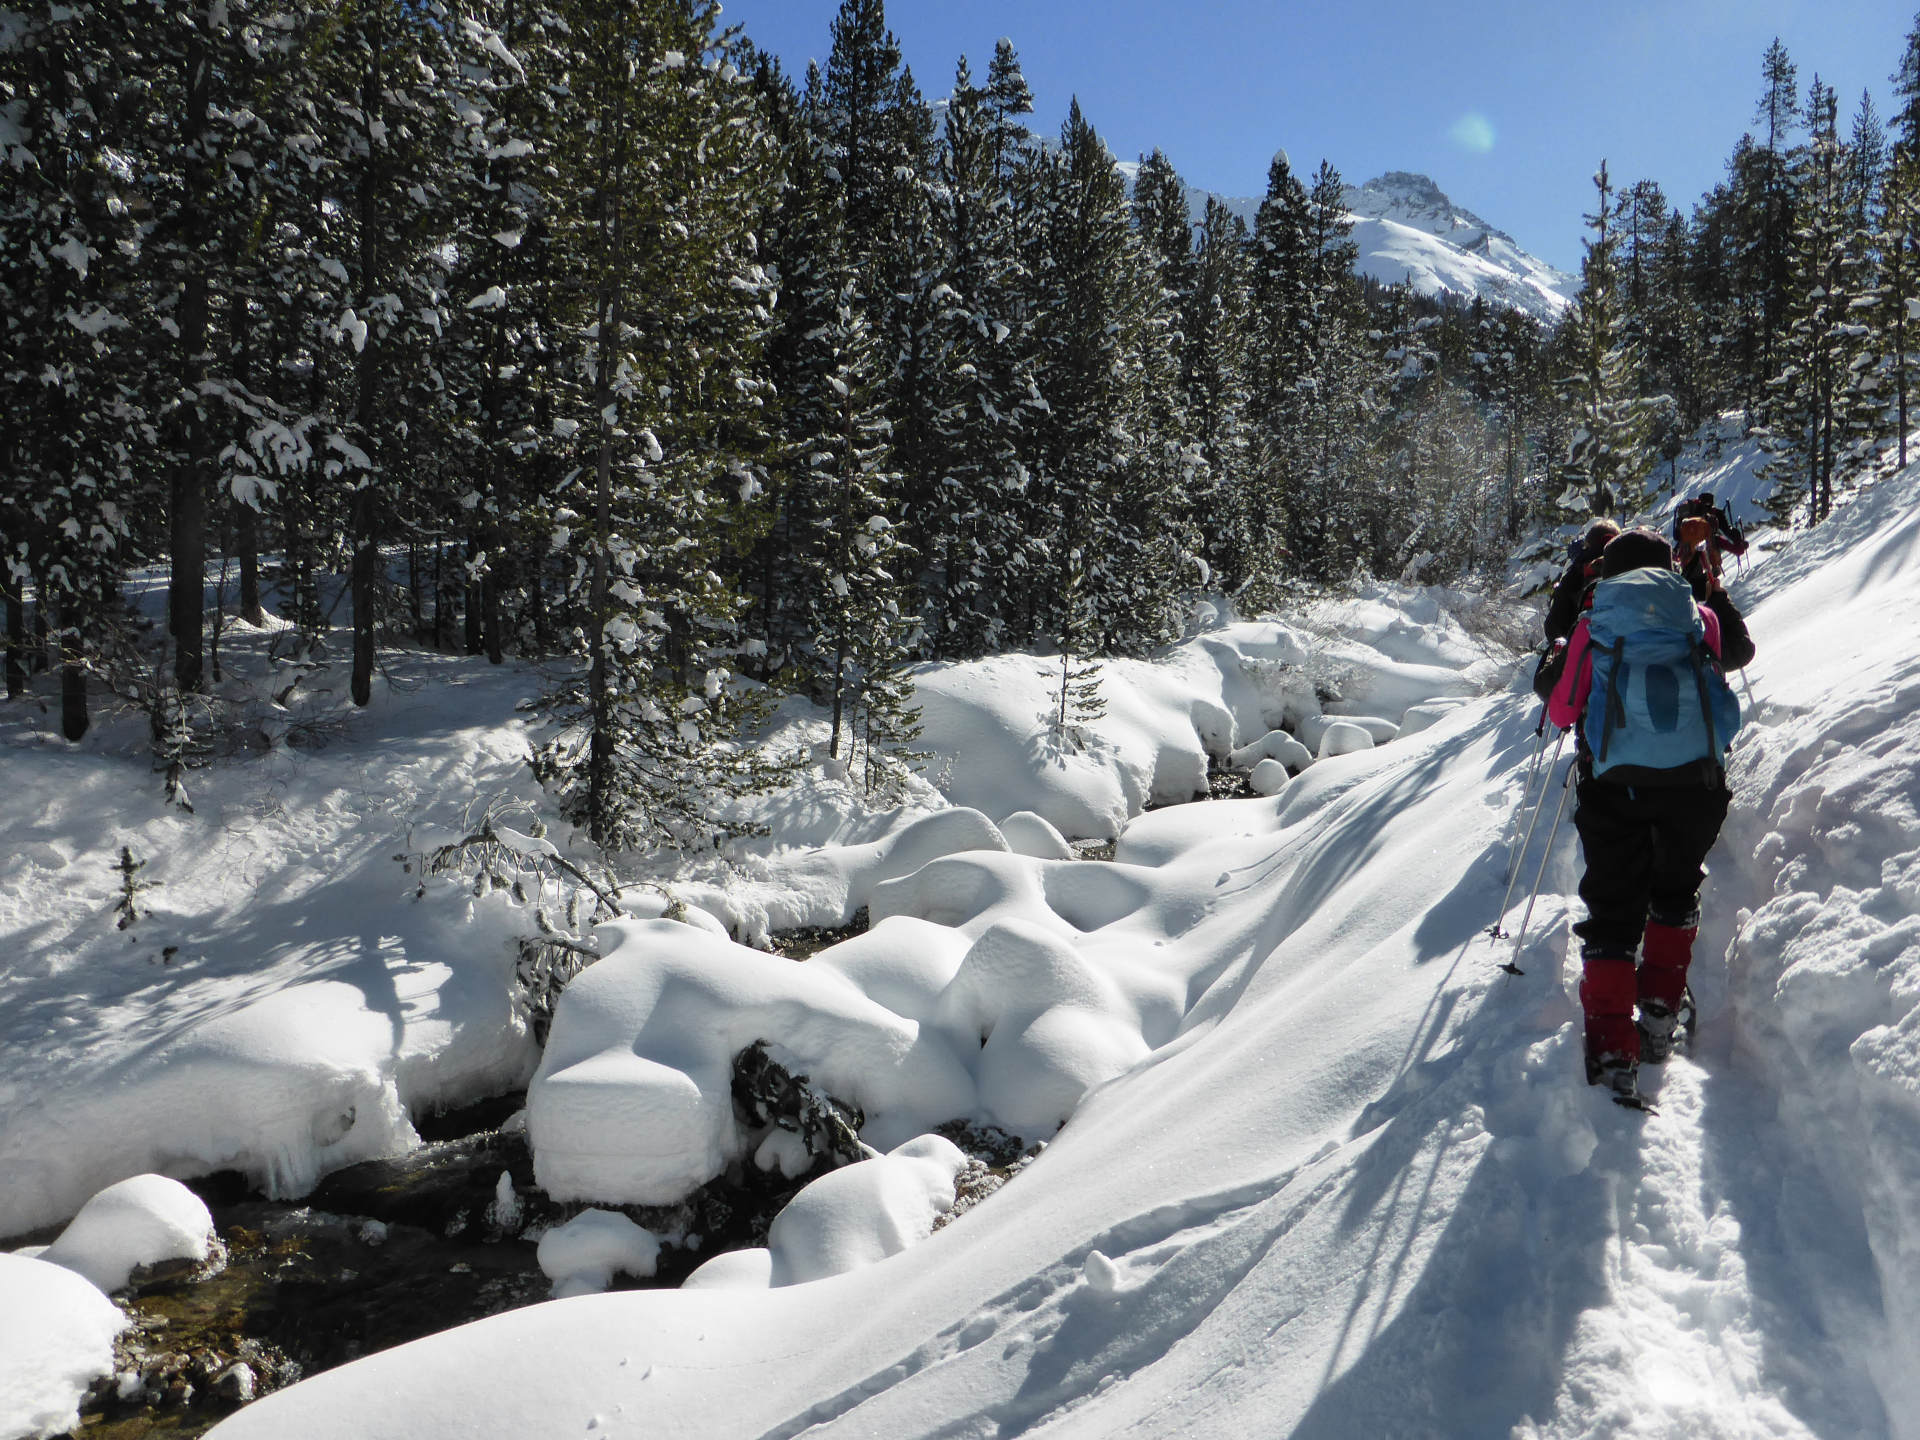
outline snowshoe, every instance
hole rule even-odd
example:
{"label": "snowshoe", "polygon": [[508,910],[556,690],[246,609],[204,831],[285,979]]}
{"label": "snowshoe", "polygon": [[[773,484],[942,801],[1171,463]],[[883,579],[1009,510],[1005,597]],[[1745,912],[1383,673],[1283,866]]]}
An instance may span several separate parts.
{"label": "snowshoe", "polygon": [[1640,1038],[1641,1058],[1645,1063],[1658,1064],[1668,1059],[1677,1045],[1683,1043],[1690,1049],[1695,1035],[1697,1011],[1689,986],[1684,992],[1678,1007],[1669,1007],[1657,1001],[1642,1002],[1635,1025]]}
{"label": "snowshoe", "polygon": [[1636,1026],[1639,1035],[1641,1059],[1647,1064],[1661,1064],[1669,1058],[1676,1042],[1679,1016],[1674,1009],[1658,1001],[1649,1000],[1640,1003]]}
{"label": "snowshoe", "polygon": [[1590,1055],[1586,1059],[1587,1083],[1604,1087],[1613,1101],[1623,1107],[1650,1112],[1652,1107],[1639,1093],[1637,1079],[1637,1061],[1617,1052],[1607,1052],[1597,1057]]}

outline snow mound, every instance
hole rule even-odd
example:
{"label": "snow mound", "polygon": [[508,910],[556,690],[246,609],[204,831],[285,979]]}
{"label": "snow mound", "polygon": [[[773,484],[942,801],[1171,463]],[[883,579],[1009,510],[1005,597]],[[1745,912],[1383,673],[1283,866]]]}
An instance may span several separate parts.
{"label": "snow mound", "polygon": [[215,1235],[211,1214],[198,1196],[174,1179],[145,1173],[114,1184],[92,1196],[41,1257],[83,1276],[106,1294],[124,1288],[135,1269],[174,1259],[205,1261]]}
{"label": "snow mound", "polygon": [[93,1382],[113,1371],[113,1339],[129,1324],[128,1317],[93,1284],[67,1268],[38,1259],[0,1252],[0,1434],[9,1439],[61,1435],[79,1425],[78,1407]]}
{"label": "snow mound", "polygon": [[720,922],[718,930],[747,943],[763,944],[772,932],[806,926],[839,927],[849,924],[858,910],[867,906],[875,886],[908,873],[941,856],[974,850],[1007,851],[1010,842],[987,816],[963,805],[930,813],[901,809],[873,818],[868,827],[880,826],[880,834],[868,840],[805,848],[782,847],[763,853],[751,850],[740,857],[737,873],[720,882],[688,881],[674,887],[683,898]]}
{"label": "snow mound", "polygon": [[537,1263],[552,1282],[555,1299],[600,1292],[608,1287],[617,1273],[645,1279],[654,1274],[661,1246],[657,1237],[622,1213],[589,1208],[558,1227],[549,1230],[538,1240]]}
{"label": "snow mound", "polygon": [[1248,778],[1248,785],[1260,796],[1273,796],[1281,792],[1291,778],[1285,765],[1277,759],[1261,759],[1252,769]]}
{"label": "snow mound", "polygon": [[1323,759],[1356,753],[1373,748],[1375,744],[1374,736],[1366,727],[1347,721],[1334,721],[1326,726],[1322,732],[1317,749],[1318,758]]}
{"label": "snow mound", "polygon": [[968,1165],[965,1155],[947,1139],[929,1134],[909,1140],[885,1155],[829,1172],[804,1187],[773,1221],[769,1234],[771,1286],[799,1284],[867,1266],[902,1251],[931,1235],[935,1219],[954,1205],[954,1178]]}
{"label": "snow mound", "polygon": [[686,1291],[731,1289],[752,1291],[769,1289],[772,1283],[772,1252],[764,1247],[751,1247],[740,1250],[724,1252],[703,1263],[682,1282],[681,1290]]}
{"label": "snow mound", "polygon": [[670,1204],[717,1175],[745,1150],[731,1102],[732,1059],[756,1040],[773,1040],[790,1069],[867,1112],[869,1134],[901,1140],[973,1108],[974,1081],[944,1042],[922,1034],[919,1025],[872,1000],[843,972],[770,956],[668,921],[620,921],[602,928],[608,952],[569,986],[556,1011],[547,1050],[527,1096],[537,1181],[556,1199],[628,1204]]}
{"label": "snow mound", "polygon": [[1263,759],[1276,762],[1286,769],[1296,771],[1306,768],[1314,760],[1313,749],[1300,738],[1283,730],[1271,730],[1261,739],[1232,751],[1230,758],[1231,764],[1237,767],[1257,766]]}
{"label": "snow mound", "polygon": [[1243,676],[1230,631],[1178,647],[1156,662],[1113,660],[1097,664],[1107,714],[1078,736],[1056,728],[1059,660],[1023,654],[997,656],[961,665],[924,668],[917,677],[914,700],[922,708],[922,745],[939,757],[945,794],[956,804],[974,807],[997,819],[1034,811],[1068,839],[1116,837],[1129,817],[1147,806],[1188,800],[1206,794],[1209,759],[1226,759],[1238,730],[1260,729],[1258,697]]}
{"label": "snow mound", "polygon": [[1038,859],[1071,859],[1075,856],[1071,846],[1055,827],[1043,817],[1030,810],[1022,810],[1000,821],[1000,827],[1012,852]]}

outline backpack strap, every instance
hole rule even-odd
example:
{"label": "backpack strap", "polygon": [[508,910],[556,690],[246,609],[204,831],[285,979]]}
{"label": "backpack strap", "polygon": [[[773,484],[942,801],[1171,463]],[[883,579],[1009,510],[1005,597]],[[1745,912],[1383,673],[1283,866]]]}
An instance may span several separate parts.
{"label": "backpack strap", "polygon": [[[1616,637],[1612,650],[1612,665],[1608,679],[1608,692],[1604,708],[1598,758],[1603,764],[1606,759],[1611,732],[1616,719],[1623,728],[1627,721],[1623,700],[1620,695],[1620,672],[1625,636]],[[1702,683],[1702,697],[1706,693]]]}
{"label": "backpack strap", "polygon": [[1698,696],[1709,741],[1709,754],[1702,760],[1703,775],[1709,787],[1719,784],[1724,787],[1724,770],[1720,763],[1720,749],[1716,733],[1711,703],[1705,681],[1702,647],[1698,638],[1690,640],[1689,650]]}

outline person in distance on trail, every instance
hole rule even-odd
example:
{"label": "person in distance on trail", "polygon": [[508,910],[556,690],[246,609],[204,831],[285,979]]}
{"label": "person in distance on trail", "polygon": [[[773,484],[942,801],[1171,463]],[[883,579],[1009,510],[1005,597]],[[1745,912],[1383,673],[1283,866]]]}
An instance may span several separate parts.
{"label": "person in distance on trail", "polygon": [[1705,857],[1717,838],[1729,804],[1723,758],[1740,721],[1738,702],[1721,671],[1749,663],[1755,648],[1744,619],[1711,572],[1706,603],[1694,602],[1687,582],[1674,571],[1671,547],[1657,532],[1638,528],[1606,544],[1590,610],[1572,631],[1564,670],[1548,701],[1548,716],[1558,727],[1578,728],[1576,822],[1586,866],[1578,889],[1587,916],[1573,927],[1582,940],[1582,996],[1588,1082],[1608,1085],[1618,1098],[1637,1098],[1637,1064],[1663,1062],[1672,1048],[1698,923]]}
{"label": "person in distance on trail", "polygon": [[1720,576],[1722,555],[1744,556],[1749,547],[1739,530],[1733,526],[1724,509],[1717,505],[1712,491],[1703,493],[1682,502],[1676,509],[1673,522],[1673,542],[1682,575],[1687,578],[1697,601],[1706,601]]}
{"label": "person in distance on trail", "polygon": [[1595,518],[1570,548],[1570,564],[1553,589],[1543,626],[1547,642],[1565,641],[1572,633],[1580,617],[1588,589],[1598,577],[1600,558],[1607,543],[1620,532],[1620,526],[1610,519]]}

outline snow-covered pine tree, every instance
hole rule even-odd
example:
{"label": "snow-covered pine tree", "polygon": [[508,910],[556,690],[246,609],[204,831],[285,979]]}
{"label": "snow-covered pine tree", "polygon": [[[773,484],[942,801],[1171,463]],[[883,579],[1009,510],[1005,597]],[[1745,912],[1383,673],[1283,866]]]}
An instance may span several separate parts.
{"label": "snow-covered pine tree", "polygon": [[378,625],[390,601],[379,545],[392,537],[393,496],[419,454],[432,454],[437,438],[423,421],[434,413],[430,348],[444,330],[448,255],[441,243],[446,221],[445,120],[441,80],[456,64],[448,48],[452,21],[443,4],[411,0],[372,0],[336,12],[319,69],[328,91],[322,136],[334,184],[332,200],[343,220],[346,305],[335,324],[352,361],[340,365],[342,428],[328,438],[322,471],[345,496],[351,564],[350,602],[354,642],[349,689],[356,706],[370,702]]}
{"label": "snow-covered pine tree", "polygon": [[[1835,472],[1846,440],[1845,419],[1839,409],[1853,354],[1868,331],[1854,312],[1853,301],[1863,295],[1847,186],[1848,158],[1837,128],[1837,102],[1833,91],[1816,77],[1810,86],[1807,108],[1810,138],[1793,156],[1797,215],[1788,298],[1788,325],[1777,350],[1779,367],[1769,384],[1770,447],[1780,474],[1804,480],[1810,522],[1818,522],[1831,510]],[[1792,508],[1792,486],[1781,485],[1777,497],[1782,515]]]}
{"label": "snow-covered pine tree", "polygon": [[922,498],[936,405],[929,391],[928,359],[934,280],[930,183],[935,130],[932,113],[902,61],[899,45],[885,24],[884,0],[844,0],[830,28],[831,44],[827,64],[807,108],[827,179],[833,184],[846,250],[861,271],[863,300],[876,336],[892,358],[886,405],[896,428],[895,443],[914,483],[914,502]]}
{"label": "snow-covered pine tree", "polygon": [[1076,564],[1086,567],[1085,592],[1094,642],[1100,649],[1140,649],[1178,633],[1174,597],[1194,576],[1184,568],[1170,520],[1179,498],[1155,492],[1147,478],[1142,340],[1155,298],[1128,209],[1124,180],[1108,150],[1075,103],[1063,128],[1060,149],[1038,169],[1043,249],[1033,273],[1045,278],[1046,309],[1037,316],[1038,382],[1047,406],[1036,449],[1041,486],[1036,521],[1046,546],[1054,591],[1038,595],[1048,635],[1064,634],[1065,604]]}
{"label": "snow-covered pine tree", "polygon": [[1754,114],[1762,142],[1752,151],[1753,167],[1750,176],[1748,252],[1743,278],[1756,293],[1758,321],[1756,378],[1762,387],[1778,372],[1775,350],[1789,322],[1787,314],[1796,221],[1789,155],[1791,137],[1803,114],[1798,104],[1797,68],[1776,36],[1763,58],[1763,89]]}
{"label": "snow-covered pine tree", "polygon": [[[1153,550],[1152,564],[1194,567],[1182,580],[1203,584],[1212,578],[1200,560],[1201,532],[1191,519],[1198,504],[1194,494],[1211,491],[1212,480],[1193,429],[1185,361],[1187,344],[1183,321],[1195,287],[1193,232],[1185,185],[1165,155],[1157,149],[1140,164],[1131,204],[1144,267],[1145,297],[1139,343],[1143,403],[1140,494],[1154,497],[1153,511],[1159,521],[1143,516],[1142,525],[1158,525],[1147,537]],[[1159,601],[1143,592],[1140,603],[1149,607]]]}
{"label": "snow-covered pine tree", "polygon": [[552,331],[557,289],[566,283],[566,264],[554,241],[554,155],[562,122],[563,59],[552,13],[519,0],[463,0],[449,39],[460,65],[447,90],[451,253],[446,329],[436,348],[444,387],[436,396],[452,452],[455,505],[421,518],[425,534],[452,528],[456,514],[464,520],[469,647],[500,663],[510,630],[536,649],[545,650],[553,639],[545,591],[552,492],[561,473],[553,455],[550,390],[559,346]]}
{"label": "snow-covered pine tree", "polygon": [[[1289,545],[1300,544],[1305,554],[1333,559],[1326,527],[1343,496],[1352,490],[1384,403],[1380,370],[1371,342],[1364,299],[1353,269],[1355,253],[1340,174],[1323,159],[1307,196],[1307,239],[1313,260],[1307,313],[1302,334],[1305,356],[1295,387],[1300,424],[1299,469],[1289,482],[1296,495],[1289,501],[1287,518]],[[1333,578],[1330,567],[1319,578]]]}
{"label": "snow-covered pine tree", "polygon": [[1562,492],[1558,504],[1564,518],[1576,523],[1588,516],[1612,514],[1623,507],[1650,467],[1646,444],[1646,407],[1634,387],[1639,364],[1621,324],[1621,283],[1617,262],[1616,205],[1605,161],[1593,177],[1597,194],[1595,211],[1586,217],[1591,233],[1585,244],[1581,289],[1565,324],[1573,344],[1575,369],[1562,382],[1566,403],[1576,411],[1576,427],[1561,469]]}
{"label": "snow-covered pine tree", "polygon": [[786,420],[800,457],[787,497],[792,523],[791,585],[808,603],[812,682],[831,712],[829,755],[839,758],[850,735],[867,735],[869,764],[875,747],[913,728],[913,716],[897,711],[870,712],[868,681],[885,678],[905,663],[914,620],[902,602],[907,592],[899,573],[907,559],[893,515],[900,476],[891,467],[891,426],[881,406],[886,357],[868,319],[853,266],[845,257],[818,266],[814,281],[825,288],[809,307],[821,320],[805,338],[799,372],[807,386],[790,404]]}
{"label": "snow-covered pine tree", "polygon": [[[977,87],[963,58],[947,108],[932,215],[941,262],[930,296],[934,309],[926,363],[926,386],[933,417],[923,454],[923,483],[908,500],[906,518],[913,544],[923,557],[921,590],[929,653],[936,658],[976,655],[1000,648],[1010,631],[1010,578],[1033,564],[1024,517],[1027,470],[1020,453],[1025,427],[1037,396],[1029,366],[1030,328],[1015,302],[1026,287],[1012,214],[1011,171],[1027,135],[1018,118],[1030,108],[1016,58],[1003,40],[988,88]],[[993,87],[1012,98],[996,102]]]}
{"label": "snow-covered pine tree", "polygon": [[754,708],[733,682],[740,603],[722,575],[765,490],[759,467],[768,390],[758,369],[775,281],[758,258],[757,226],[771,200],[777,160],[738,46],[714,31],[716,4],[657,0],[610,8],[580,0],[560,8],[574,116],[554,157],[557,193],[570,199],[553,221],[579,275],[557,333],[573,358],[555,398],[556,433],[573,439],[575,465],[555,516],[555,544],[570,553],[586,605],[578,640],[589,665],[584,681],[552,697],[570,723],[538,752],[535,771],[555,787],[564,812],[603,848],[703,845],[728,827],[714,818],[724,797],[767,778],[756,753],[733,742]]}
{"label": "snow-covered pine tree", "polygon": [[1238,526],[1248,577],[1262,598],[1268,595],[1281,570],[1282,550],[1292,550],[1294,563],[1325,579],[1323,559],[1315,550],[1318,523],[1307,514],[1316,501],[1293,487],[1300,476],[1299,461],[1306,448],[1298,405],[1298,383],[1309,362],[1305,337],[1312,308],[1317,261],[1313,251],[1308,195],[1282,151],[1270,163],[1265,194],[1256,215],[1249,251],[1250,327],[1248,350],[1249,410],[1254,442],[1253,479]]}
{"label": "snow-covered pine tree", "polygon": [[1248,400],[1247,358],[1250,298],[1246,259],[1247,232],[1243,221],[1210,195],[1199,232],[1193,286],[1185,311],[1185,375],[1193,432],[1206,462],[1203,481],[1189,491],[1187,521],[1199,538],[1199,554],[1208,567],[1213,585],[1231,593],[1248,579],[1248,557],[1240,545],[1232,517],[1249,513],[1248,488],[1252,482],[1251,447],[1247,417]]}
{"label": "snow-covered pine tree", "polygon": [[9,588],[32,584],[62,668],[62,733],[76,741],[88,730],[87,676],[119,611],[119,584],[140,499],[140,465],[152,442],[139,347],[130,344],[139,236],[129,199],[132,177],[123,162],[139,121],[140,87],[132,70],[140,58],[125,47],[115,5],[83,2],[0,18],[0,74],[6,105],[0,168],[10,179],[0,191],[0,259],[9,296],[0,373],[10,456],[6,512]]}

